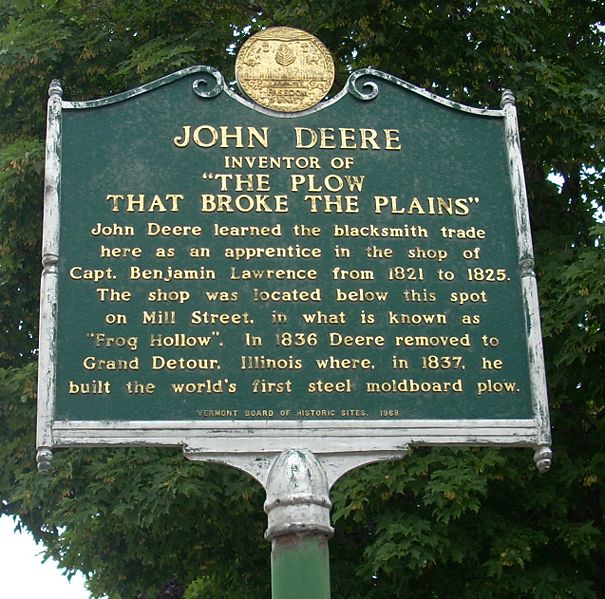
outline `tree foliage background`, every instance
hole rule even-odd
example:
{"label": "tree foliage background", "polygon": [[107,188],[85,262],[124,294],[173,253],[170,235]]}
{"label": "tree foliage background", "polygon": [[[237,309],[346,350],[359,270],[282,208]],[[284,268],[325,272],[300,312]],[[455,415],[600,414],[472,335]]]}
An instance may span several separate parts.
{"label": "tree foliage background", "polygon": [[15,517],[19,526],[26,526],[67,571],[84,571],[92,594],[117,599],[168,597],[207,598],[268,597],[269,545],[264,542],[263,491],[244,476],[225,468],[189,463],[175,450],[57,450],[53,477],[40,477],[35,470],[35,387],[46,91],[51,78],[61,78],[67,99],[91,99],[123,91],[193,64],[210,64],[232,79],[235,51],[250,34],[265,26],[292,25],[313,32],[328,46],[337,64],[337,90],[351,69],[372,65],[449,98],[476,106],[497,106],[502,87],[516,91],[539,280],[555,454],[552,472],[542,477],[535,472],[529,450],[461,449],[418,450],[401,462],[377,465],[349,474],[333,489],[335,538],[330,542],[334,598],[605,597],[605,264],[603,248],[605,105],[604,33],[605,9],[601,0],[299,0],[292,1],[132,0],[0,0],[0,465],[0,513]]}

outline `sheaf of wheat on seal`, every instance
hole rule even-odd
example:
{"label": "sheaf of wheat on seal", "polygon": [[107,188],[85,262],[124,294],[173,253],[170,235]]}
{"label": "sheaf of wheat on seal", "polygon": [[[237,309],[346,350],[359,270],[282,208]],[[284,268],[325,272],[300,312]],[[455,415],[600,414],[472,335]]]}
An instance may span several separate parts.
{"label": "sheaf of wheat on seal", "polygon": [[274,27],[255,34],[244,43],[237,55],[235,68],[237,81],[240,88],[249,98],[266,108],[281,112],[298,112],[312,107],[321,101],[332,86],[334,79],[334,62],[327,48],[314,36],[304,31],[288,27]]}

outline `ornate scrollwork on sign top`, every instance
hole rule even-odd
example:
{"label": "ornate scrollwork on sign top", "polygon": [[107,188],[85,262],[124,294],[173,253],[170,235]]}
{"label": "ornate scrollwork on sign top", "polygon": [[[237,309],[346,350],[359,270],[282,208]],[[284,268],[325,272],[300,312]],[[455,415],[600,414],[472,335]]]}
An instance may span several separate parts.
{"label": "ornate scrollwork on sign top", "polygon": [[[360,69],[350,75],[347,82],[347,89],[349,93],[358,99],[366,101],[371,100],[377,97],[379,89],[376,82],[367,80],[361,83],[361,87],[358,87],[358,79],[371,75],[376,75],[378,72],[371,69]],[[369,89],[369,91],[362,91],[365,89]]]}
{"label": "ornate scrollwork on sign top", "polygon": [[224,88],[224,81],[222,76],[218,70],[212,67],[205,67],[201,73],[202,78],[193,82],[193,89],[194,93],[203,98],[211,98],[216,96],[222,92]]}

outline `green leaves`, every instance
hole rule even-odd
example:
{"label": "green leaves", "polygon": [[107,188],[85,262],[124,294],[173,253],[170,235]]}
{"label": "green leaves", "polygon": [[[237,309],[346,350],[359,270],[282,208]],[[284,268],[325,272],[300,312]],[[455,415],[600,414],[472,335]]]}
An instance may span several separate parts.
{"label": "green leaves", "polygon": [[123,76],[135,73],[139,76],[143,76],[147,77],[149,73],[154,74],[162,71],[167,73],[172,72],[193,64],[196,53],[196,48],[190,44],[186,44],[174,45],[172,40],[157,39],[151,40],[146,44],[134,50],[130,57],[120,65],[118,73]]}
{"label": "green leaves", "polygon": [[43,144],[41,140],[17,139],[0,147],[0,223],[4,232],[0,237],[0,366],[22,365],[31,360],[37,326],[37,290],[39,285],[40,261],[41,194],[42,190],[41,173],[43,166]]}

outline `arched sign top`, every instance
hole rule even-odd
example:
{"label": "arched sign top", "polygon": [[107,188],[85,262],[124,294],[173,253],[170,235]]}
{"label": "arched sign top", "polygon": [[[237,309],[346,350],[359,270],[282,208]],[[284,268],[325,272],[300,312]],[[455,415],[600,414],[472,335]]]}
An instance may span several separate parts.
{"label": "arched sign top", "polygon": [[[332,98],[321,102],[312,108],[295,112],[280,112],[266,108],[241,96],[231,89],[218,69],[203,64],[183,69],[154,81],[124,92],[98,99],[86,101],[62,101],[63,107],[69,109],[85,109],[96,108],[126,101],[195,74],[199,74],[200,78],[195,80],[192,85],[192,91],[201,98],[208,99],[213,98],[223,92],[244,106],[267,115],[279,118],[297,118],[323,110],[335,104],[348,94],[362,101],[371,101],[379,95],[381,82],[386,82],[452,109],[474,115],[503,118],[504,110],[472,107],[440,96],[397,77],[373,68],[365,68],[354,71],[348,78],[344,88]],[[510,96],[510,90],[503,90],[503,99]],[[52,89],[48,92],[53,93]]]}

